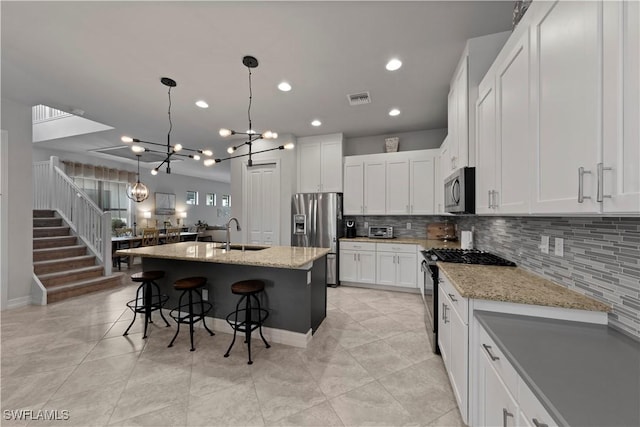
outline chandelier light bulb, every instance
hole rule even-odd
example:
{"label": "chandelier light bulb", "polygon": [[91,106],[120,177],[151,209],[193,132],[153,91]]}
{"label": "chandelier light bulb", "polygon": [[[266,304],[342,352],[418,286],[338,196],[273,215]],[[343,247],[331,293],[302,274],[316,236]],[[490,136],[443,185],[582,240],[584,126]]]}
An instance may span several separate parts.
{"label": "chandelier light bulb", "polygon": [[127,143],[131,143],[135,140],[131,137],[127,136],[122,136],[121,139],[122,142]]}
{"label": "chandelier light bulb", "polygon": [[289,150],[294,148],[294,143],[290,142],[284,145],[284,147],[285,149]]}
{"label": "chandelier light bulb", "polygon": [[174,147],[174,151],[177,152],[181,151],[183,148],[182,144],[176,144]]}
{"label": "chandelier light bulb", "polygon": [[143,147],[139,145],[133,145],[132,147],[131,145],[131,150],[136,153],[141,153],[146,151],[147,150]]}
{"label": "chandelier light bulb", "polygon": [[192,156],[193,159],[197,161],[199,161],[201,159],[200,155],[196,154]]}
{"label": "chandelier light bulb", "polygon": [[235,151],[235,147],[228,147],[227,151],[230,155],[231,154]]}
{"label": "chandelier light bulb", "polygon": [[269,130],[268,130],[262,134],[263,138],[268,139],[276,139],[277,137],[277,133],[273,132]]}
{"label": "chandelier light bulb", "polygon": [[207,156],[212,156],[213,154],[213,152],[211,150],[207,149],[206,150],[202,150],[202,154],[206,155]]}
{"label": "chandelier light bulb", "polygon": [[230,129],[222,128],[219,131],[219,135],[223,137],[228,137],[228,136],[232,135],[232,131]]}
{"label": "chandelier light bulb", "polygon": [[216,163],[215,159],[205,159],[203,163],[204,163],[204,165],[208,167],[214,165]]}
{"label": "chandelier light bulb", "polygon": [[154,176],[158,174],[158,170],[159,169],[155,168],[151,170],[151,175],[155,175]]}

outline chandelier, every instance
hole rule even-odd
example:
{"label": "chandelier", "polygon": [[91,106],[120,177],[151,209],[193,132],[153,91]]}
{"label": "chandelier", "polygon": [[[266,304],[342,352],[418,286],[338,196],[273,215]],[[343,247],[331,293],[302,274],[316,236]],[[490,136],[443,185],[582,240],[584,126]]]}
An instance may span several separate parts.
{"label": "chandelier", "polygon": [[127,197],[135,202],[139,203],[145,201],[149,196],[149,191],[145,184],[141,183],[139,178],[140,176],[140,170],[139,166],[141,154],[137,154],[137,182],[133,185],[128,185],[126,193]]}
{"label": "chandelier", "polygon": [[[137,143],[131,147],[133,152],[138,153],[150,152],[155,153],[164,154],[165,158],[160,164],[151,171],[151,175],[156,175],[161,167],[166,163],[166,173],[171,174],[171,169],[170,165],[172,157],[183,157],[190,158],[197,161],[201,159],[201,154],[210,157],[214,153],[209,149],[193,149],[181,146],[183,144],[171,144],[171,137],[172,126],[171,113],[171,89],[177,86],[176,81],[168,77],[162,77],[160,80],[162,84],[168,87],[168,111],[169,129],[167,135],[167,140],[166,144],[142,140],[128,136],[122,136],[121,140],[125,143]],[[138,144],[145,144],[166,147],[166,153],[161,151],[150,149]],[[195,154],[182,154],[181,151],[187,151]]]}
{"label": "chandelier", "polygon": [[208,159],[204,161],[205,165],[209,166],[222,161],[241,157],[248,156],[248,166],[253,166],[252,155],[276,150],[291,149],[294,147],[293,143],[284,144],[273,148],[261,150],[256,152],[253,151],[253,143],[258,140],[263,139],[277,139],[278,134],[269,130],[259,133],[253,129],[251,116],[252,94],[251,69],[258,67],[258,60],[252,56],[248,55],[243,57],[242,62],[247,68],[248,72],[249,94],[249,104],[247,112],[249,129],[245,132],[241,132],[229,129],[223,128],[219,130],[219,136],[226,137],[236,135],[245,135],[248,140],[238,145],[229,147],[227,151],[230,155],[243,146],[248,145],[248,153],[231,156],[224,158]]}

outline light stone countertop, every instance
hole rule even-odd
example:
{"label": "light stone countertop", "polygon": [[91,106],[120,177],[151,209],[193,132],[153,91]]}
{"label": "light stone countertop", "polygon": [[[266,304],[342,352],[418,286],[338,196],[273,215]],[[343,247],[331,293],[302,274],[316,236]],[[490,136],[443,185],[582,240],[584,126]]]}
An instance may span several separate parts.
{"label": "light stone countertop", "polygon": [[468,298],[554,307],[606,312],[611,311],[611,307],[592,298],[584,295],[517,267],[475,265],[438,262],[439,271],[444,273],[463,298]]}
{"label": "light stone countertop", "polygon": [[339,241],[351,241],[358,242],[379,243],[402,244],[413,244],[421,246],[425,249],[434,248],[453,248],[457,249],[461,247],[459,241],[450,242],[452,241],[444,242],[440,240],[396,237],[392,239],[386,239],[362,237],[348,238],[342,237]]}
{"label": "light stone countertop", "polygon": [[[227,251],[223,248],[224,244],[204,242],[183,242],[179,243],[142,247],[131,249],[124,249],[117,251],[116,255],[131,255],[143,257],[216,263],[291,269],[304,269],[308,264],[329,253],[329,248],[296,247],[284,246],[262,246],[266,248],[258,251],[243,251],[239,249],[234,249]],[[260,247],[260,245],[244,245],[248,247]]]}

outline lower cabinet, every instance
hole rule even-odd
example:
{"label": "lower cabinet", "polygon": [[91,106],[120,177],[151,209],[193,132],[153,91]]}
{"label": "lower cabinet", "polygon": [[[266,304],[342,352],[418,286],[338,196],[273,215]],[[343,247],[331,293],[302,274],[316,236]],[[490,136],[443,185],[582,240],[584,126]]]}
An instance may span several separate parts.
{"label": "lower cabinet", "polygon": [[521,425],[518,423],[519,413],[517,403],[507,389],[507,388],[491,365],[490,356],[484,354],[480,356],[479,365],[480,391],[479,396],[482,400],[480,407],[479,425],[486,426],[504,426],[502,427]]}
{"label": "lower cabinet", "polygon": [[417,246],[410,244],[397,244],[358,242],[349,242],[341,241],[340,258],[340,280],[348,282],[394,286],[405,288],[417,288],[418,264]]}

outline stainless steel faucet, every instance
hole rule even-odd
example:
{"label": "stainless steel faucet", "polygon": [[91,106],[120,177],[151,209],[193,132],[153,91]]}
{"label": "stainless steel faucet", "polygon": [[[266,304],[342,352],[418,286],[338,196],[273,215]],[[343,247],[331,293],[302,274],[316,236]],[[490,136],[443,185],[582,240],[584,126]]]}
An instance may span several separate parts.
{"label": "stainless steel faucet", "polygon": [[230,230],[231,222],[234,221],[236,222],[237,230],[237,231],[241,231],[241,228],[237,219],[238,218],[233,217],[232,216],[227,223],[226,228],[226,243],[225,248],[228,252],[230,249]]}

